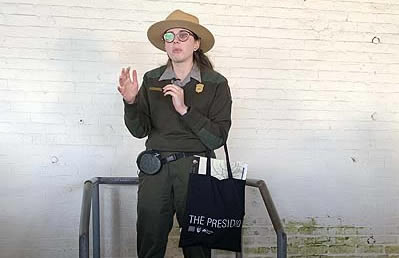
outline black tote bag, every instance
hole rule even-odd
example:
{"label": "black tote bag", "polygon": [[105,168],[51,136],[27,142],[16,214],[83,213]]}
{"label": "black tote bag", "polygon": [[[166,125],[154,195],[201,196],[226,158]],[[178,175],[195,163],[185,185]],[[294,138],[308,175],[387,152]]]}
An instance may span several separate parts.
{"label": "black tote bag", "polygon": [[190,174],[189,185],[187,194],[186,211],[180,237],[179,247],[196,246],[203,246],[214,249],[218,249],[241,252],[241,241],[242,225],[245,212],[245,180],[233,178],[227,148],[224,144],[226,160],[226,167],[228,174],[228,178],[220,180],[211,175],[211,159],[209,154],[207,158],[206,174],[199,174],[194,172]]}

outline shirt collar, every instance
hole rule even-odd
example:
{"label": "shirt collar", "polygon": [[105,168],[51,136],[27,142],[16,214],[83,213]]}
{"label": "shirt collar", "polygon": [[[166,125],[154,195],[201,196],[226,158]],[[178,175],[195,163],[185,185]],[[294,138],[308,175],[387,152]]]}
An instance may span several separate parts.
{"label": "shirt collar", "polygon": [[[175,84],[181,87],[185,86],[191,79],[192,78],[198,81],[199,82],[201,82],[201,76],[199,68],[196,63],[194,63],[192,69],[188,75],[182,81],[180,80],[173,82]],[[164,80],[174,80],[176,79],[176,75],[171,65],[168,65],[162,75],[160,76],[159,81]]]}

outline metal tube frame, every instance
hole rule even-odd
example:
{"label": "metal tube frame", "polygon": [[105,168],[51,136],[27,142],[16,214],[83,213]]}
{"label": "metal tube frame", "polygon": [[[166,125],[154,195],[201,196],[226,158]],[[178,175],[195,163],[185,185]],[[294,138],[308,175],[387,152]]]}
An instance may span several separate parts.
{"label": "metal tube frame", "polygon": [[93,231],[93,258],[100,258],[101,245],[100,238],[100,207],[99,198],[100,184],[117,184],[138,185],[138,177],[96,177],[89,180],[85,181],[84,185],[82,201],[80,221],[79,232],[79,258],[89,258],[90,251],[89,248],[89,237],[90,215],[90,211],[92,208],[93,215],[92,219]]}
{"label": "metal tube frame", "polygon": [[[96,177],[84,182],[84,185],[81,210],[79,233],[79,258],[89,258],[89,235],[90,213],[90,206],[92,206],[93,215],[92,219],[93,227],[93,258],[100,258],[101,245],[100,238],[100,207],[99,198],[100,184],[120,184],[137,185],[139,181],[137,177]],[[246,179],[246,186],[257,187],[259,190],[265,205],[277,236],[277,258],[287,258],[287,236],[285,232],[276,208],[266,184],[263,180],[253,179]],[[242,253],[236,253],[236,258],[243,258]]]}

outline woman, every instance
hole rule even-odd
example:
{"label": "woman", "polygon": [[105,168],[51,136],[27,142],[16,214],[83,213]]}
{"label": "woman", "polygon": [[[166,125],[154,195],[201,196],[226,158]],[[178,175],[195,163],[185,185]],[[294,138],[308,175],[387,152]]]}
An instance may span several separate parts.
{"label": "woman", "polygon": [[[139,138],[148,137],[146,141],[146,150],[158,150],[163,161],[162,167],[158,173],[145,174],[140,168],[137,213],[137,240],[138,258],[164,258],[169,233],[173,224],[173,217],[175,213],[179,224],[182,224],[188,180],[194,154],[203,154],[207,151],[217,149],[226,142],[231,123],[231,97],[227,80],[213,69],[212,64],[204,53],[210,50],[214,44],[214,38],[210,31],[200,24],[198,18],[176,9],[165,20],[153,24],[148,30],[147,35],[151,43],[159,49],[166,52],[168,56],[168,64],[147,72],[144,76],[142,85],[139,90],[136,70],[132,72],[132,79],[130,75],[130,68],[123,68],[120,75],[118,91],[122,94],[125,105],[125,124],[133,136]],[[210,257],[211,251],[207,248],[197,246],[183,248],[184,257]]]}

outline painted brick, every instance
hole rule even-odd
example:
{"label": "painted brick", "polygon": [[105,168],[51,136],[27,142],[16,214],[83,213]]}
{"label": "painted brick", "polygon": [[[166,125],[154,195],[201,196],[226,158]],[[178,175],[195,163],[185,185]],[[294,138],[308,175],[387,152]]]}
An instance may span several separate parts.
{"label": "painted brick", "polygon": [[386,246],[385,249],[386,253],[389,254],[398,254],[399,252],[399,246],[395,245],[389,245],[391,246]]}
{"label": "painted brick", "polygon": [[[144,72],[166,62],[166,56],[148,43],[145,30],[154,22],[166,17],[170,11],[177,8],[198,14],[201,20],[216,36],[216,46],[209,53],[217,69],[229,79],[233,97],[233,122],[229,140],[231,158],[249,162],[249,177],[265,179],[285,225],[289,241],[289,258],[349,257],[398,258],[398,208],[391,203],[397,203],[398,171],[397,153],[399,123],[398,54],[399,4],[388,0],[284,1],[201,0],[132,1],[42,0],[18,0],[0,3],[0,127],[0,169],[7,185],[1,192],[0,243],[3,257],[76,257],[82,182],[97,175],[136,176],[135,155],[144,148],[144,140],[133,139],[123,124],[123,104],[116,87],[121,67],[132,66],[138,70],[140,81]],[[104,257],[135,257],[134,209],[136,197],[116,188],[104,188],[103,251]],[[275,233],[258,192],[255,188],[247,193],[247,219],[244,224],[244,257],[276,257]],[[182,257],[181,250],[177,248],[178,229],[175,225],[171,234],[166,257]],[[215,258],[233,257],[232,252],[214,251]],[[129,204],[118,207],[121,198]],[[373,37],[378,37],[381,41],[372,43]]]}
{"label": "painted brick", "polygon": [[[29,89],[30,92],[45,93],[50,92],[54,92],[58,93],[63,92],[74,92],[75,90],[75,84],[71,82],[46,81],[46,80],[42,81],[20,80],[11,80],[13,81],[9,81],[8,86],[9,84],[9,90],[18,91],[26,91]],[[29,88],[27,88],[27,85],[29,85]]]}
{"label": "painted brick", "polygon": [[358,248],[357,247],[357,252],[360,253],[368,253],[366,254],[373,253],[383,253],[384,250],[383,246],[373,245],[369,246],[362,246]]}

